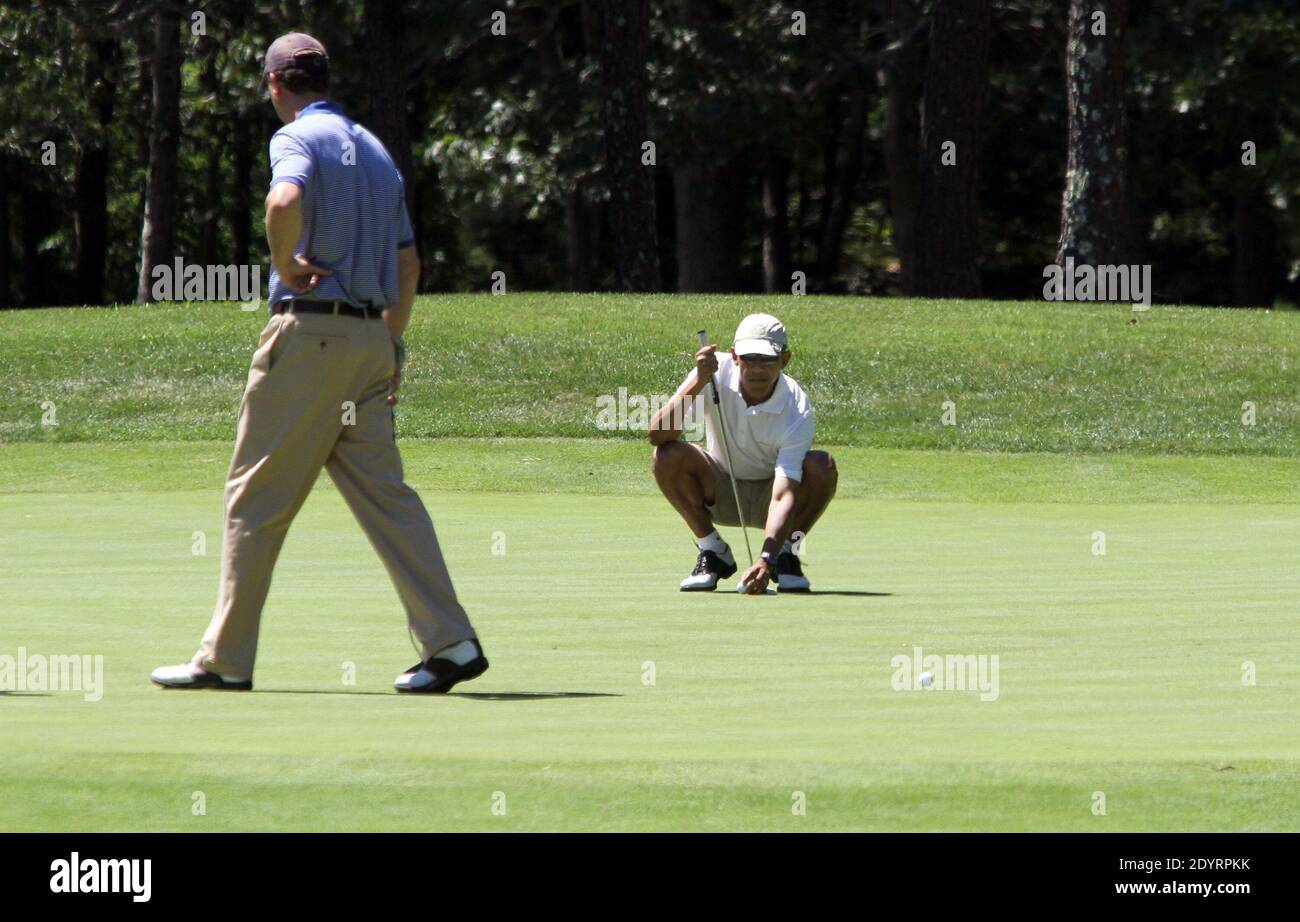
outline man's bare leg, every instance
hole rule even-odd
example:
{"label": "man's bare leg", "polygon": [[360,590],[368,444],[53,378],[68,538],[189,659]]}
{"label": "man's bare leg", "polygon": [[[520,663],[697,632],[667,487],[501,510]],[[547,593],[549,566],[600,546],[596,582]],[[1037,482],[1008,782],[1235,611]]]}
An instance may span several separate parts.
{"label": "man's bare leg", "polygon": [[655,446],[653,457],[653,472],[659,486],[664,495],[685,521],[697,539],[705,538],[713,532],[714,528],[708,506],[713,504],[713,473],[701,450],[690,444],[678,440]]}
{"label": "man's bare leg", "polygon": [[803,479],[796,489],[796,502],[791,533],[792,538],[797,533],[807,534],[823,513],[835,495],[837,487],[838,473],[833,457],[826,451],[808,451],[803,464]]}
{"label": "man's bare leg", "polygon": [[653,470],[661,491],[686,522],[695,536],[700,553],[693,571],[679,586],[684,591],[713,591],[719,579],[729,577],[737,571],[737,565],[730,548],[714,528],[709,508],[716,499],[714,495],[714,473],[703,452],[689,443],[674,441],[657,446],[653,458]]}
{"label": "man's bare leg", "polygon": [[802,468],[802,480],[794,486],[795,504],[788,521],[789,530],[775,564],[778,592],[806,593],[810,591],[810,583],[802,570],[802,564],[796,550],[829,504],[836,491],[838,475],[833,458],[825,451],[809,451],[805,457]]}

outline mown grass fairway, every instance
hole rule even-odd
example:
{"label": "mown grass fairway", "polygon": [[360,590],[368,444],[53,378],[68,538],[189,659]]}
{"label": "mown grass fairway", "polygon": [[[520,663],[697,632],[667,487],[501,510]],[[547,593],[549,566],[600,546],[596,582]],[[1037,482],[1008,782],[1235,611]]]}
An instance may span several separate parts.
{"label": "mown grass fairway", "polygon": [[[828,443],[903,449],[1295,455],[1300,442],[1300,311],[1238,311],[1162,306],[1140,314],[1124,304],[1071,304],[804,297],[556,295],[524,293],[505,297],[462,295],[421,298],[414,312],[401,437],[595,436],[595,397],[625,387],[635,395],[671,394],[688,372],[700,327],[725,345],[744,313],[770,311],[788,324],[794,358],[789,370],[816,401],[819,436]],[[244,312],[234,305],[197,303],[0,313],[0,439],[15,441],[164,441],[232,438],[232,420],[266,310]],[[59,429],[43,428],[38,407],[46,400],[59,406]],[[959,425],[940,425],[941,404],[955,402]],[[1256,426],[1241,426],[1242,402],[1257,406]]]}
{"label": "mown grass fairway", "polygon": [[[253,694],[165,692],[148,684],[150,669],[191,655],[214,604],[227,440],[202,441],[206,417],[231,435],[241,373],[193,382],[160,366],[156,401],[179,414],[170,442],[131,437],[167,429],[104,397],[93,376],[127,365],[135,336],[113,337],[113,315],[133,329],[163,308],[0,315],[4,362],[57,314],[64,343],[81,343],[42,384],[22,381],[20,402],[5,404],[0,452],[0,654],[102,654],[106,674],[102,701],[74,692],[0,694],[0,829],[9,830],[1031,830],[1298,830],[1300,679],[1300,470],[1293,414],[1297,314],[1257,318],[1271,333],[1221,312],[1180,311],[1187,339],[1172,338],[1110,381],[1111,403],[1060,391],[1059,418],[1087,426],[948,434],[937,425],[940,385],[908,391],[909,409],[881,430],[853,423],[851,382],[838,383],[827,445],[841,461],[841,493],[807,543],[808,572],[819,594],[804,598],[679,594],[675,585],[694,560],[688,533],[653,488],[646,447],[626,437],[488,439],[489,431],[404,443],[408,473],[434,515],[454,577],[494,665],[445,699],[396,696],[390,680],[414,660],[396,597],[374,553],[324,477],[293,528],[275,574]],[[978,691],[892,689],[892,656],[926,653],[999,656],[997,700],[982,701]],[[1070,452],[1072,439],[1110,444],[1177,365],[1185,391],[1150,404],[1151,426],[1179,444],[1169,455]],[[1106,312],[996,306],[1071,342],[1073,356],[1107,351]],[[704,298],[659,300],[660,326],[682,332],[682,343],[657,345],[655,392],[675,387]],[[837,303],[818,326],[818,299],[805,299],[798,321],[834,355],[857,356],[866,335]],[[1042,382],[987,357],[988,380],[970,384],[1048,406]],[[566,414],[621,386],[639,387],[594,362],[573,383]],[[408,390],[402,426],[437,420],[427,365]],[[975,440],[987,448],[1050,444],[1042,453],[905,449],[910,426],[922,442]],[[32,399],[50,390],[55,396],[72,438],[41,429]],[[490,340],[501,344],[548,320],[499,314]],[[1242,399],[1273,408],[1268,430],[1235,431]],[[529,399],[500,378],[508,429],[526,420]],[[466,426],[491,400],[471,388],[449,416]],[[550,356],[530,349],[520,377],[543,379]],[[526,303],[577,312],[585,299],[529,297]],[[741,299],[708,299],[706,310],[738,317]],[[258,322],[228,336],[247,352]],[[69,395],[79,361],[87,402]],[[193,531],[207,534],[207,555],[191,554]],[[1022,405],[990,416],[1002,425],[1027,412]],[[792,815],[794,791],[806,795],[807,815]],[[193,793],[206,796],[206,815],[192,815]],[[1169,322],[1158,307],[1137,328]],[[1094,792],[1105,793],[1106,815],[1093,814]],[[1258,369],[1285,365],[1281,384]],[[933,325],[934,349],[951,348]]]}

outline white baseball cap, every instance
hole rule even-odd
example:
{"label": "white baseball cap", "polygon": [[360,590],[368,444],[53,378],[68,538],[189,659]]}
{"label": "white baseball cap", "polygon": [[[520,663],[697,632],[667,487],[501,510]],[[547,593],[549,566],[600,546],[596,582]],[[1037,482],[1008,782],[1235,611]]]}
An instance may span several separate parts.
{"label": "white baseball cap", "polygon": [[783,323],[773,316],[761,313],[756,313],[745,317],[736,330],[733,347],[736,355],[746,355],[757,354],[771,356],[781,355],[788,347],[787,333]]}

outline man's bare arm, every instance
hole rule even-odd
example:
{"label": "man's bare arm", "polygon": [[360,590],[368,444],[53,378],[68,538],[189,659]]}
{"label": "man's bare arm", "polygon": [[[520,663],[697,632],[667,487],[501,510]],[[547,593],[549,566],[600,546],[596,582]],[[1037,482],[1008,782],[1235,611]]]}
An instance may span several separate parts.
{"label": "man's bare arm", "polygon": [[766,519],[765,538],[763,548],[774,556],[779,553],[791,530],[796,503],[795,483],[781,474],[776,474],[773,483],[773,493]]}
{"label": "man's bare arm", "polygon": [[279,182],[270,191],[266,199],[266,229],[272,264],[281,281],[295,292],[305,293],[313,289],[319,282],[321,277],[331,275],[332,270],[315,265],[302,255],[295,252],[302,229],[302,189],[294,182]]}
{"label": "man's bare arm", "polygon": [[281,276],[291,269],[302,226],[301,198],[302,190],[296,183],[283,182],[275,184],[266,197],[266,227],[272,265]]}
{"label": "man's bare arm", "polygon": [[774,476],[772,497],[767,514],[765,536],[761,554],[768,554],[769,558],[761,558],[742,575],[740,582],[751,587],[750,593],[760,593],[765,591],[768,582],[775,574],[775,564],[766,562],[776,558],[789,535],[796,505],[795,483],[779,473]]}
{"label": "man's bare arm", "polygon": [[671,399],[656,412],[650,423],[648,434],[650,442],[656,446],[680,439],[689,403],[707,387],[718,367],[716,355],[716,343],[702,348],[697,352],[695,374],[674,395]]}
{"label": "man's bare arm", "polygon": [[398,249],[398,293],[397,304],[384,311],[384,318],[392,337],[402,336],[410,321],[422,268],[418,252],[415,246]]}

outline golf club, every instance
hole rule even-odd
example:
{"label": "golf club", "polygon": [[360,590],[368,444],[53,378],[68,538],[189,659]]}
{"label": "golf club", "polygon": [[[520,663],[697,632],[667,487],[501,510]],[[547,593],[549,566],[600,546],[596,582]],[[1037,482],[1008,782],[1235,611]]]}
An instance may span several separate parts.
{"label": "golf club", "polygon": [[[743,507],[740,500],[726,434],[725,424],[720,406],[720,399],[715,376],[709,380],[712,390],[713,402],[715,406],[720,437],[722,444],[729,477],[743,534],[750,568],[754,567],[754,561],[747,533]],[[709,345],[708,339],[705,331],[701,329],[698,333],[700,346],[705,347]]]}

